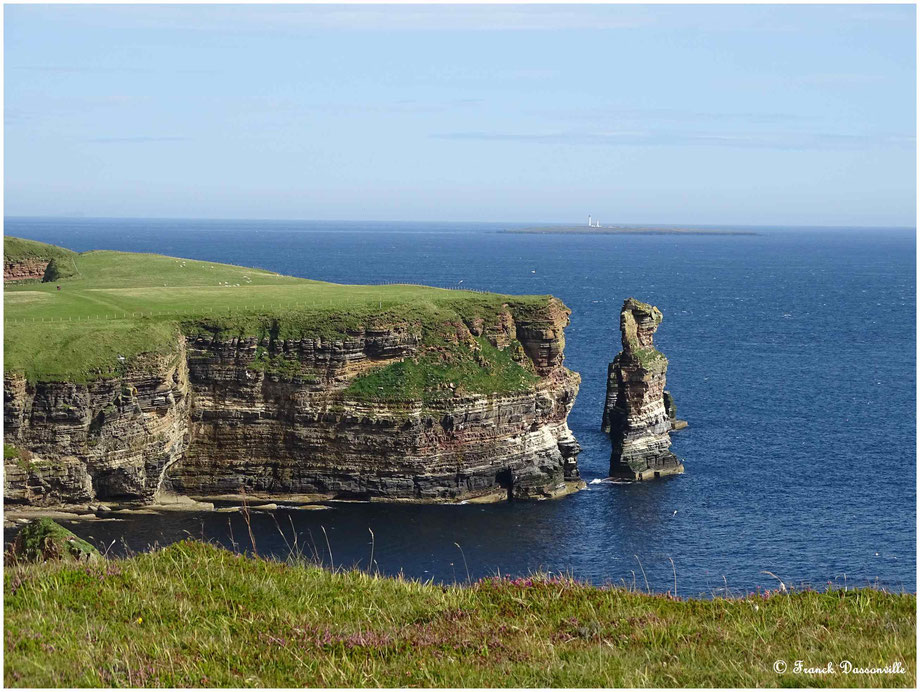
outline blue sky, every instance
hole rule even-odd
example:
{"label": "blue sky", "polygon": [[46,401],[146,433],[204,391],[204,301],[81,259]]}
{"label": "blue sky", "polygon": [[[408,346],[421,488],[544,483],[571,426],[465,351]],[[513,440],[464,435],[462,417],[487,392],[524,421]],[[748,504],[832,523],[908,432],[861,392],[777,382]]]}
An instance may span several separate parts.
{"label": "blue sky", "polygon": [[245,6],[96,6],[6,5],[5,16],[5,214],[22,215],[582,222],[588,212],[609,223],[913,225],[916,212],[915,8],[911,6]]}

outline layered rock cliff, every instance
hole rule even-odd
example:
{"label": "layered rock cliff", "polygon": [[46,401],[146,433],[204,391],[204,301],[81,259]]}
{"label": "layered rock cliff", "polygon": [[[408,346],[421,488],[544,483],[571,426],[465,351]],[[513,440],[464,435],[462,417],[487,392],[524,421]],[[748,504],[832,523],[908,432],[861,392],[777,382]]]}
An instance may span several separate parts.
{"label": "layered rock cliff", "polygon": [[603,429],[610,434],[612,445],[610,475],[640,480],[683,472],[683,464],[670,450],[670,431],[678,426],[673,401],[665,390],[668,361],[654,346],[654,334],[662,320],[662,313],[654,306],[629,298],[624,302],[620,316],[622,350],[608,368],[607,394],[603,419]]}
{"label": "layered rock cliff", "polygon": [[42,280],[49,261],[48,259],[27,258],[20,260],[4,260],[4,282],[31,280]]}
{"label": "layered rock cliff", "polygon": [[[506,304],[495,317],[455,322],[444,345],[430,344],[431,336],[412,323],[379,324],[349,331],[344,337],[279,338],[277,328],[257,337],[204,328],[186,329],[173,354],[130,364],[119,377],[87,382],[27,382],[23,377],[7,374],[4,381],[5,442],[17,451],[5,460],[5,500],[41,504],[109,499],[152,500],[161,488],[198,495],[246,492],[279,493],[319,493],[333,497],[427,501],[475,498],[547,498],[578,488],[577,445],[566,423],[581,378],[563,366],[564,333],[570,311],[553,298],[544,311],[517,311]],[[447,356],[464,358],[478,373],[521,376],[522,385],[483,393],[459,380],[429,383]],[[417,374],[430,379],[417,393],[396,395],[375,383]]]}
{"label": "layered rock cliff", "polygon": [[160,487],[168,468],[182,458],[188,443],[189,387],[186,361],[180,357],[150,357],[126,366],[121,377],[82,383],[28,382],[20,375],[6,374],[4,380],[4,440],[15,452],[5,459],[4,495],[6,501],[45,504],[87,501],[96,498],[121,499],[151,499]]}

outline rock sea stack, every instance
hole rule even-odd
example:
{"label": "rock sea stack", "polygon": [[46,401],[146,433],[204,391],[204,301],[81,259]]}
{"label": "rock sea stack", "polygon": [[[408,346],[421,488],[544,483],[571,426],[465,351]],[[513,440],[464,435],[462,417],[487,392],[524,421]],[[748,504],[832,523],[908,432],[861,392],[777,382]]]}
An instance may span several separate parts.
{"label": "rock sea stack", "polygon": [[610,475],[614,477],[642,480],[684,472],[682,462],[670,451],[670,432],[687,426],[686,422],[676,420],[676,407],[670,394],[665,391],[668,360],[655,348],[653,338],[662,320],[662,313],[658,308],[629,297],[623,304],[620,316],[622,350],[609,365],[606,400],[603,418],[603,430],[611,435],[612,447]]}

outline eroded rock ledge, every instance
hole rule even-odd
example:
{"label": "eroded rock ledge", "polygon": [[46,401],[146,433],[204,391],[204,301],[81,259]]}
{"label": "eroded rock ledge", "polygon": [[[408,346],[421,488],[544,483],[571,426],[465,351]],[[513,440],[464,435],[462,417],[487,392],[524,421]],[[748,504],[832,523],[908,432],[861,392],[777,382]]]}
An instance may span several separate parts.
{"label": "eroded rock ledge", "polygon": [[629,297],[624,303],[620,315],[622,350],[609,366],[606,401],[603,418],[603,429],[610,434],[612,445],[610,476],[640,480],[684,472],[683,464],[670,450],[670,430],[686,427],[686,422],[676,420],[676,408],[669,393],[665,391],[668,361],[662,353],[655,349],[653,337],[662,320],[662,314],[657,308]]}
{"label": "eroded rock ledge", "polygon": [[15,261],[4,261],[4,282],[22,281],[29,280],[41,280],[44,276],[49,260],[45,259],[31,258]]}
{"label": "eroded rock ledge", "polygon": [[[538,319],[504,309],[492,325],[481,320],[455,325],[457,341],[483,339],[498,349],[516,348],[534,375],[534,385],[511,393],[480,394],[449,391],[434,399],[373,401],[353,396],[348,387],[359,375],[419,355],[422,334],[406,324],[357,330],[342,338],[288,340],[201,333],[180,337],[173,354],[127,365],[122,376],[84,383],[28,382],[21,376],[7,375],[4,380],[5,441],[16,450],[5,462],[5,501],[42,505],[108,500],[152,500],[163,490],[206,496],[230,493],[318,493],[326,496],[407,501],[556,497],[581,487],[577,464],[579,448],[566,424],[581,378],[563,366],[564,331],[570,312],[556,299]],[[287,369],[272,368],[265,363],[283,363]]]}

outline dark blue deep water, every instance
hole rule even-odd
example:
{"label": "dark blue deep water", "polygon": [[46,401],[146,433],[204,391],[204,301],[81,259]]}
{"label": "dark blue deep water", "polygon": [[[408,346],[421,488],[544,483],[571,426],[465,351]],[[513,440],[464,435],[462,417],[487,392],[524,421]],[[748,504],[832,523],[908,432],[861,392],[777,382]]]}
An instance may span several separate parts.
{"label": "dark blue deep water", "polygon": [[[344,283],[398,281],[483,289],[507,293],[551,293],[563,299],[573,312],[566,345],[567,364],[584,378],[569,424],[584,449],[579,461],[584,480],[602,479],[607,470],[610,443],[599,430],[607,364],[618,350],[618,312],[623,300],[630,295],[659,306],[665,318],[655,340],[670,362],[667,384],[690,428],[674,435],[673,450],[685,460],[685,476],[641,484],[593,484],[585,491],[555,502],[423,507],[343,503],[326,512],[276,512],[291,538],[290,514],[302,544],[316,544],[328,563],[324,526],[336,564],[368,563],[371,528],[376,536],[375,557],[383,572],[446,580],[466,578],[461,545],[472,577],[546,569],[597,582],[642,581],[639,559],[654,590],[673,588],[672,558],[681,595],[777,586],[767,569],[789,584],[874,583],[915,591],[915,232],[886,229],[761,229],[757,236],[582,236],[501,234],[502,225],[380,223],[6,219],[6,233],[58,244],[77,250],[110,249],[151,252],[267,268],[282,273]],[[75,524],[76,532],[102,543],[124,536],[132,549],[177,540],[188,533],[229,544],[228,514],[137,516],[127,521]],[[288,552],[271,515],[254,515],[260,552]],[[240,517],[232,518],[236,540],[246,536]]]}

